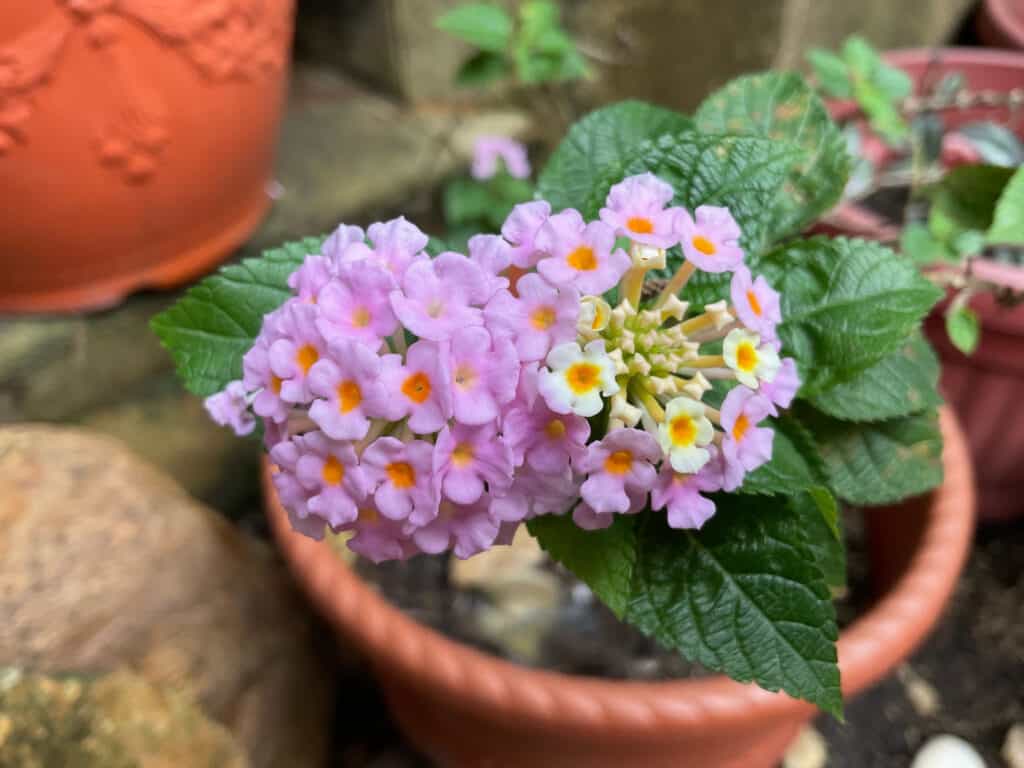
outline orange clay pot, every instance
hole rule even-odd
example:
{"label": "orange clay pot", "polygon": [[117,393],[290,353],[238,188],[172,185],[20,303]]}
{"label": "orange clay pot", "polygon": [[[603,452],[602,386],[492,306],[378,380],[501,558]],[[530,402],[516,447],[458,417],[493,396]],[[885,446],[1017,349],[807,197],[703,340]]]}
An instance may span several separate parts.
{"label": "orange clay pot", "polygon": [[[412,742],[445,765],[465,767],[534,768],[574,766],[596,768],[700,766],[704,768],[767,768],[775,765],[800,728],[816,712],[809,704],[720,677],[652,683],[603,680],[524,668],[474,650],[421,625],[392,606],[356,576],[328,546],[292,532],[270,482],[270,467],[265,464],[263,477],[269,520],[284,555],[302,586],[338,632],[368,654],[395,716]],[[874,608],[840,635],[839,652],[844,693],[851,696],[883,677],[920,643],[937,619],[953,589],[968,552],[975,500],[965,440],[951,412],[944,408],[941,418],[945,442],[945,482],[935,493],[897,508],[876,510],[869,519],[881,576],[892,584]]]}
{"label": "orange clay pot", "polygon": [[59,311],[108,306],[138,288],[167,287],[191,279],[220,260],[251,233],[269,206],[267,191],[286,83],[294,0],[3,0],[0,4],[0,205],[4,223],[0,230],[0,311]]}

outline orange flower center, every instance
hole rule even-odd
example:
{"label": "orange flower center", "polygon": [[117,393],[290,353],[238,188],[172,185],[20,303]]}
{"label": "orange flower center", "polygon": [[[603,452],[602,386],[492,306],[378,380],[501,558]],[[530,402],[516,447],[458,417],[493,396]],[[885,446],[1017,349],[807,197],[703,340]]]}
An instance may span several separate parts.
{"label": "orange flower center", "polygon": [[569,367],[566,373],[566,380],[571,390],[576,394],[584,394],[590,392],[598,385],[600,376],[600,368],[595,364],[587,362],[580,362],[574,364]]}
{"label": "orange flower center", "polygon": [[355,381],[351,380],[345,380],[337,388],[339,410],[343,414],[347,414],[360,405],[362,400],[361,389]]}
{"label": "orange flower center", "polygon": [[428,399],[431,393],[431,384],[428,376],[422,372],[417,372],[406,378],[402,385],[401,390],[406,397],[417,404],[421,404]]}
{"label": "orange flower center", "polygon": [[762,314],[762,308],[756,294],[753,290],[748,290],[746,295],[748,300],[749,305],[754,314],[760,317]]}
{"label": "orange flower center", "polygon": [[275,375],[271,375],[271,380],[270,385],[271,389],[275,394],[279,395],[281,391],[283,380]]}
{"label": "orange flower center", "polygon": [[750,423],[749,419],[746,415],[741,413],[737,418],[732,429],[732,436],[737,442],[741,441],[750,427]]}
{"label": "orange flower center", "polygon": [[591,271],[597,269],[597,260],[592,248],[586,245],[575,248],[567,257],[567,263],[573,268],[579,271]]}
{"label": "orange flower center", "polygon": [[622,475],[628,472],[631,468],[633,459],[632,454],[628,451],[615,451],[607,457],[604,463],[605,470],[610,474],[617,475]]}
{"label": "orange flower center", "polygon": [[415,483],[415,471],[411,465],[405,462],[394,462],[387,465],[386,472],[393,486],[399,489],[406,489],[412,487]]}
{"label": "orange flower center", "polygon": [[299,348],[296,353],[296,362],[301,369],[304,375],[308,373],[311,367],[318,361],[319,357],[317,350],[311,345],[307,344]]}
{"label": "orange flower center", "polygon": [[695,249],[706,255],[714,255],[716,252],[716,246],[708,239],[701,235],[697,235],[692,238],[692,243]]}
{"label": "orange flower center", "polygon": [[455,384],[464,390],[472,388],[476,382],[478,377],[475,369],[469,363],[463,363],[456,367],[454,377]]}
{"label": "orange flower center", "polygon": [[673,444],[683,446],[690,446],[695,442],[697,434],[697,428],[692,417],[687,414],[676,417],[671,423],[670,430]]}
{"label": "orange flower center", "polygon": [[338,485],[343,481],[345,472],[344,467],[338,459],[334,456],[330,454],[324,463],[322,471],[322,477],[324,482],[329,485]]}
{"label": "orange flower center", "polygon": [[757,352],[754,347],[750,342],[745,342],[738,345],[736,354],[737,360],[737,365],[742,371],[750,373],[756,366],[758,357]]}
{"label": "orange flower center", "polygon": [[634,233],[643,234],[647,234],[653,232],[653,224],[650,219],[643,217],[632,217],[627,220],[627,228]]}
{"label": "orange flower center", "polygon": [[552,439],[560,439],[566,434],[566,428],[564,422],[554,417],[545,427],[545,431],[548,437]]}
{"label": "orange flower center", "polygon": [[531,325],[537,330],[546,330],[555,322],[556,316],[554,309],[549,306],[542,306],[534,310],[530,317]]}
{"label": "orange flower center", "polygon": [[365,307],[359,307],[354,310],[351,316],[351,323],[353,327],[359,328],[363,328],[369,325],[371,318],[370,314]]}
{"label": "orange flower center", "polygon": [[453,450],[452,457],[452,462],[456,468],[460,469],[466,467],[473,461],[474,455],[473,445],[467,443],[461,443]]}

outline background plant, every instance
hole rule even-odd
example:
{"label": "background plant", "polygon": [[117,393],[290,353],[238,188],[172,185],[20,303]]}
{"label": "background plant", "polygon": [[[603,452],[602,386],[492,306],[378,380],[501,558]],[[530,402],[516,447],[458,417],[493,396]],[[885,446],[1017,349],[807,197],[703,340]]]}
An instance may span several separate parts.
{"label": "background plant", "polygon": [[[838,201],[850,167],[843,138],[819,99],[797,74],[766,73],[739,78],[710,96],[692,117],[638,102],[624,102],[595,111],[574,125],[541,174],[538,193],[556,208],[574,207],[594,219],[611,186],[628,176],[649,171],[674,186],[674,204],[691,209],[704,204],[727,206],[741,227],[747,266],[768,277],[784,298],[779,334],[785,355],[795,357],[804,383],[792,410],[771,423],[776,435],[772,460],[749,475],[737,493],[715,495],[716,516],[700,530],[676,530],[651,511],[619,518],[607,529],[586,533],[565,516],[537,517],[529,527],[545,549],[582,579],[620,618],[711,669],[810,701],[835,714],[842,712],[835,643],[838,632],[829,588],[843,584],[845,567],[838,505],[886,504],[933,488],[941,479],[941,439],[937,424],[936,359],[917,328],[940,294],[910,263],[879,243],[798,235]],[[152,326],[173,355],[187,387],[198,395],[210,395],[241,375],[241,357],[259,332],[263,316],[288,298],[287,277],[322,241],[313,237],[226,268],[197,285],[178,304],[155,318]],[[697,306],[728,298],[728,276],[698,273],[689,281],[681,298]],[[676,247],[668,253],[670,270],[682,262]]]}

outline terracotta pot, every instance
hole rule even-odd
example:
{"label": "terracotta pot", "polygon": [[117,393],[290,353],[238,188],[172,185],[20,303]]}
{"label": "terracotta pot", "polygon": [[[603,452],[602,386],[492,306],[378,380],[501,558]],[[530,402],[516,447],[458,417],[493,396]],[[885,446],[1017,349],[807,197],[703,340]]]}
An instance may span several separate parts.
{"label": "terracotta pot", "polygon": [[[270,468],[265,463],[263,476],[269,521],[290,568],[317,606],[338,632],[367,652],[396,718],[414,743],[445,765],[511,768],[661,766],[699,765],[705,768],[764,768],[775,765],[803,723],[816,713],[809,704],[720,677],[657,683],[602,680],[524,668],[474,650],[421,625],[392,606],[355,575],[329,547],[292,532],[270,481]],[[964,439],[952,414],[943,410],[945,484],[932,495],[900,508],[879,511],[871,520],[887,545],[879,551],[896,553],[895,567],[882,563],[883,572],[899,574],[893,586],[870,612],[841,634],[839,650],[844,692],[850,696],[883,677],[918,645],[936,621],[952,591],[966,557],[972,529],[974,502],[971,472]]]}
{"label": "terracotta pot", "polygon": [[6,0],[0,4],[0,202],[5,222],[0,231],[0,311],[57,311],[108,306],[137,288],[170,286],[188,280],[212,266],[247,238],[269,206],[267,191],[286,84],[294,0]]}
{"label": "terracotta pot", "polygon": [[992,47],[1024,50],[1024,3],[1020,0],[983,0],[977,20],[977,29],[979,36],[984,43]]}
{"label": "terracotta pot", "polygon": [[[1015,52],[962,48],[938,49],[940,63],[934,70],[938,77],[947,72],[955,71],[964,75],[966,88],[973,90],[990,89],[1006,91],[1024,86],[1024,54]],[[856,203],[845,203],[833,211],[813,229],[827,234],[853,236],[884,241],[898,240],[900,227],[874,212]],[[909,49],[883,53],[885,61],[906,71],[918,83],[925,74],[936,51],[931,49]],[[1008,107],[980,107],[963,110],[949,110],[942,113],[947,125],[954,128],[967,123],[982,120],[991,120],[1005,124],[1009,117]],[[866,154],[877,164],[891,158],[892,154],[878,139],[865,131],[863,143]],[[853,117],[857,111],[856,105],[848,102],[830,102],[829,109],[835,119],[844,120]],[[1024,119],[1019,119],[1016,123],[1008,126],[1024,139]]]}
{"label": "terracotta pot", "polygon": [[1021,516],[1024,512],[1024,418],[1019,406],[1021,394],[1024,390],[1024,305],[1009,309],[999,306],[991,295],[978,295],[971,302],[971,306],[978,314],[982,327],[980,345],[969,358],[955,348],[948,339],[941,310],[935,312],[926,322],[926,332],[942,361],[941,390],[964,425],[977,476],[979,519],[986,521],[1001,521]]}

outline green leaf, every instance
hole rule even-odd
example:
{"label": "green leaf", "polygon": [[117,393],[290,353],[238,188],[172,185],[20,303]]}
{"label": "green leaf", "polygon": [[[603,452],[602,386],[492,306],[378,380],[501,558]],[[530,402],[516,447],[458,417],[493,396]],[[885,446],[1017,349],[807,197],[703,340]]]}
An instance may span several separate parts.
{"label": "green leaf", "polygon": [[911,95],[913,88],[913,81],[907,73],[898,67],[891,66],[882,60],[876,68],[872,77],[872,81],[890,102],[898,104]]}
{"label": "green leaf", "polygon": [[944,251],[942,244],[936,241],[927,225],[919,222],[912,222],[906,226],[901,235],[900,246],[900,251],[914,263],[919,265],[930,264],[941,258]]}
{"label": "green leaf", "polygon": [[501,54],[488,51],[479,51],[463,63],[456,75],[456,83],[461,86],[468,87],[481,87],[505,78],[511,74],[511,68],[506,58]]}
{"label": "green leaf", "polygon": [[510,43],[513,27],[513,21],[501,7],[483,3],[469,3],[455,8],[439,17],[436,22],[437,27],[485,51],[500,53],[506,49]]}
{"label": "green leaf", "polygon": [[567,208],[580,208],[586,204],[597,181],[608,167],[621,167],[639,142],[670,133],[675,134],[692,127],[692,120],[679,113],[639,101],[623,101],[591,112],[573,125],[551,157],[539,179],[538,189],[541,197],[549,202],[555,210]]}
{"label": "green leaf", "polygon": [[984,233],[977,230],[964,230],[956,235],[951,244],[954,251],[961,257],[979,255],[984,249],[986,242],[986,237]]}
{"label": "green leaf", "polygon": [[998,166],[966,165],[951,170],[931,191],[932,209],[951,219],[960,229],[972,229],[986,231],[992,226],[996,206],[1003,192],[1014,173],[1013,169]]}
{"label": "green leaf", "polygon": [[812,48],[807,52],[806,57],[812,68],[819,84],[824,92],[831,97],[841,99],[850,99],[853,94],[849,76],[849,71],[843,59],[828,50],[817,48]]}
{"label": "green leaf", "polygon": [[260,330],[264,315],[279,307],[292,295],[287,285],[287,278],[302,262],[307,254],[317,252],[325,238],[308,238],[266,251],[262,256],[224,267],[194,286],[176,303],[152,319],[150,326],[171,354],[186,388],[198,396],[211,395],[242,375],[242,358],[252,345]]}
{"label": "green leaf", "polygon": [[476,224],[486,216],[490,205],[490,198],[484,185],[478,181],[462,178],[457,178],[445,185],[443,193],[443,207],[445,222],[449,227],[456,227],[470,223]]}
{"label": "green leaf", "polygon": [[812,464],[805,455],[809,446],[803,445],[803,452],[794,438],[799,439],[799,435],[791,436],[792,428],[787,426],[787,422],[771,419],[764,425],[774,430],[772,460],[746,475],[739,492],[750,494],[771,495],[775,494],[788,495],[817,486],[821,482],[814,469]]}
{"label": "green leaf", "polygon": [[1024,245],[1024,166],[1016,170],[1002,192],[996,205],[992,225],[987,234],[987,242],[995,244]]}
{"label": "green leaf", "polygon": [[800,493],[790,497],[787,502],[804,523],[808,546],[813,553],[815,562],[822,573],[829,587],[840,588],[846,586],[846,552],[837,503],[834,497],[827,489],[818,488],[811,491]]}
{"label": "green leaf", "polygon": [[861,108],[868,117],[871,128],[890,144],[899,144],[909,136],[909,126],[898,109],[887,96],[874,82],[860,79],[854,81],[854,96]]}
{"label": "green leaf", "polygon": [[937,486],[942,480],[942,440],[935,411],[931,410],[900,418],[869,424],[837,420],[804,405],[796,409],[800,419],[814,434],[832,488],[839,498],[852,504],[873,505],[892,503],[924,492]]}
{"label": "green leaf", "polygon": [[883,61],[875,48],[863,37],[855,35],[848,37],[844,42],[842,52],[843,58],[850,70],[862,79],[872,77],[877,69],[883,65]]}
{"label": "green leaf", "polygon": [[966,355],[971,355],[976,350],[980,336],[980,322],[975,312],[967,306],[957,306],[946,313],[945,322],[947,333],[954,346]]}
{"label": "green leaf", "polygon": [[784,235],[801,231],[837,203],[849,177],[850,163],[843,134],[831,119],[825,106],[799,74],[768,72],[737,78],[708,97],[698,109],[695,119],[699,129],[708,133],[751,135],[788,143],[802,150],[803,156],[794,163],[787,180],[775,202],[768,239],[774,240]]}
{"label": "green leaf", "polygon": [[880,244],[866,241],[818,237],[788,244],[765,256],[757,266],[781,294],[783,322],[778,330],[787,353],[794,357],[804,378],[802,397],[812,397],[854,377],[902,346],[927,312],[941,296],[941,292],[919,274],[912,264]]}
{"label": "green leaf", "polygon": [[816,408],[835,418],[852,421],[882,421],[936,407],[942,402],[937,390],[939,363],[934,351],[921,334],[917,333],[908,340],[905,345],[851,379],[809,399]]}

